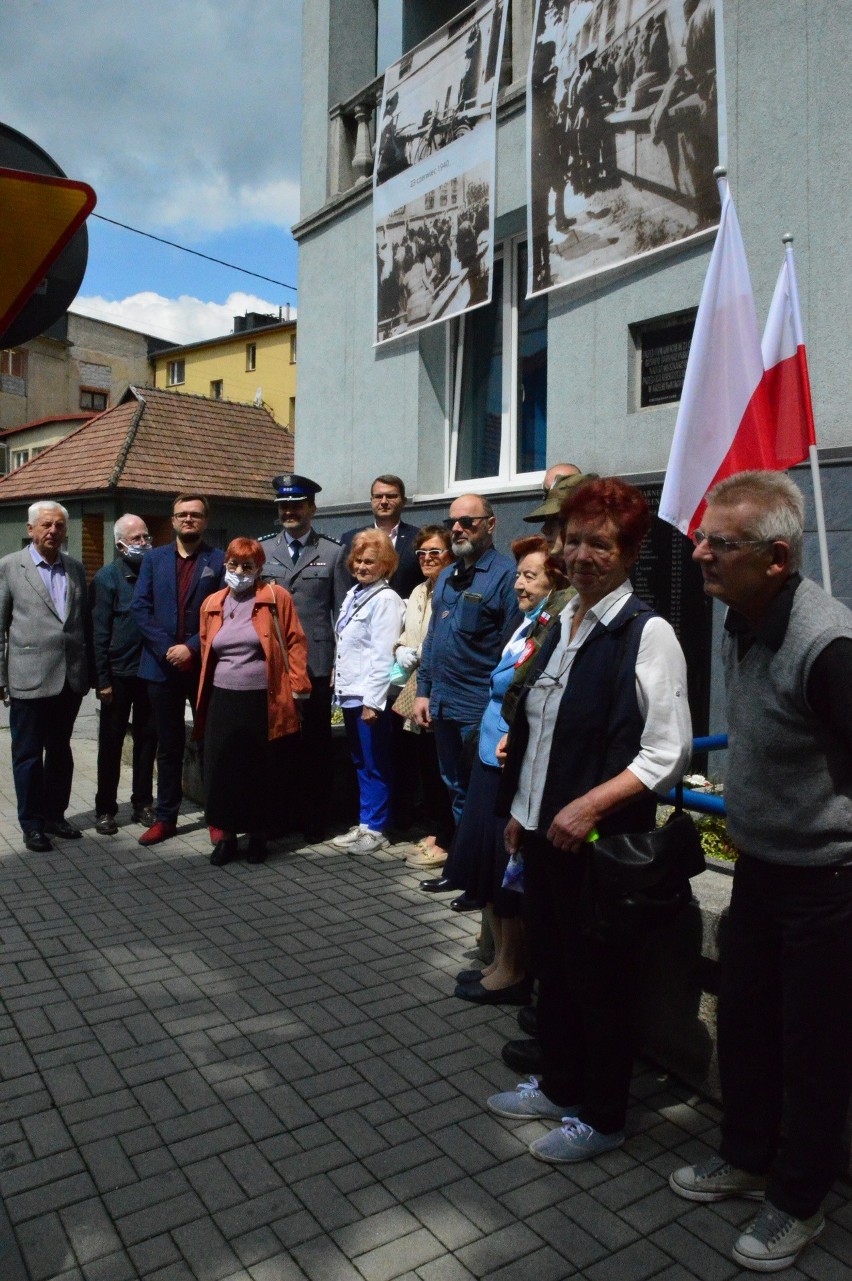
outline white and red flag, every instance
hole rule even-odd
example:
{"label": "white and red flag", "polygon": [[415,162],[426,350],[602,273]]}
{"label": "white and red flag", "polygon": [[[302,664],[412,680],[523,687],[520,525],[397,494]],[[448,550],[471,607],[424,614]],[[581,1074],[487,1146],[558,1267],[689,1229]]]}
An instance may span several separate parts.
{"label": "white and red flag", "polygon": [[816,444],[810,385],[792,246],[788,244],[770,307],[762,342],[762,354],[767,392],[774,423],[776,467],[782,470],[791,467],[808,457],[810,446]]}
{"label": "white and red flag", "polygon": [[700,300],[658,515],[687,535],[699,525],[706,493],[722,478],[743,470],[783,468],[791,464],[776,461],[773,413],[767,392],[756,311],[740,228],[726,180],[721,181],[722,208],[718,231]]}

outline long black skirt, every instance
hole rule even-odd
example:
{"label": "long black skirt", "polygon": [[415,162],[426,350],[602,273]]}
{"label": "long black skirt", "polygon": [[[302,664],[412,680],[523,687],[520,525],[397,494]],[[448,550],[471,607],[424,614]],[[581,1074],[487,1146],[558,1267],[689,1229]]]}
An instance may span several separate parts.
{"label": "long black skirt", "polygon": [[495,815],[501,772],[499,768],[485,765],[477,755],[473,762],[463,810],[453,845],[451,870],[449,874],[454,886],[483,903],[491,904],[497,917],[503,919],[519,916],[522,910],[523,894],[503,889],[502,884],[509,857],[505,848],[504,835],[507,819]]}
{"label": "long black skirt", "polygon": [[282,804],[287,785],[283,765],[283,747],[286,739],[268,740],[267,690],[232,691],[213,686],[204,734],[204,774],[205,816],[208,824],[228,831],[262,833],[281,827]]}

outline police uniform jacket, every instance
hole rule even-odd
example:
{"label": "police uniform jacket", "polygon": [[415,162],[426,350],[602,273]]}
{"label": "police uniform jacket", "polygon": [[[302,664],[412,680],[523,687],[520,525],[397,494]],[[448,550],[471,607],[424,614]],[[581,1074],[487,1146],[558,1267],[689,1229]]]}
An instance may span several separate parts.
{"label": "police uniform jacket", "polygon": [[346,551],[337,540],[311,529],[304,539],[297,565],[293,565],[284,531],[260,538],[266,557],[262,575],[264,581],[276,581],[291,594],[308,642],[308,662],[311,678],[329,676],[334,666],[335,640],[334,623],[351,581],[346,565]]}

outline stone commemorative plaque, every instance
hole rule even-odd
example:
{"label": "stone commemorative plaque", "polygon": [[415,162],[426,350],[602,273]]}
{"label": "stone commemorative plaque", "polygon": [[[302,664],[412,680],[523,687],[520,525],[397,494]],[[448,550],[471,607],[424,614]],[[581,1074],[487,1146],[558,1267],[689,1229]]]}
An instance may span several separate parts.
{"label": "stone commemorative plaque", "polygon": [[694,326],[694,319],[646,330],[641,335],[641,383],[640,406],[644,408],[678,401],[681,395]]}
{"label": "stone commemorative plaque", "polygon": [[631,577],[636,594],[670,622],[684,651],[688,674],[688,694],[695,737],[708,732],[712,631],[712,600],[704,594],[702,576],[698,565],[692,561],[693,544],[674,527],[656,517],[663,485],[657,484],[638,485],[654,516],[651,532],[645,542]]}

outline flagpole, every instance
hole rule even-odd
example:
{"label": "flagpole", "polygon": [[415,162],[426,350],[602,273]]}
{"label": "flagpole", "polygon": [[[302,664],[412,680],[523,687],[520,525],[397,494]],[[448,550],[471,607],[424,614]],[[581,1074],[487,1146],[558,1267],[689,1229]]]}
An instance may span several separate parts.
{"label": "flagpole", "polygon": [[[809,449],[809,459],[811,469],[815,514],[823,584],[826,594],[832,595],[831,579],[822,491],[817,449],[816,444],[810,444]],[[793,249],[794,236],[790,233],[782,235],[791,286],[791,298],[796,342],[799,348],[804,347],[804,335],[799,302],[798,285]],[[810,405],[810,389],[808,380],[806,384],[808,400]],[[807,378],[807,365],[804,372]]]}

